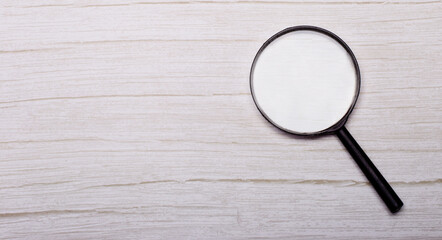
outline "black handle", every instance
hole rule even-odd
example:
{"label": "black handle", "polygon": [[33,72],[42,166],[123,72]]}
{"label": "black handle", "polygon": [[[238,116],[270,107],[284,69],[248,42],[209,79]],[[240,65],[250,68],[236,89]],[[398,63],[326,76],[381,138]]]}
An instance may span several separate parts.
{"label": "black handle", "polygon": [[376,190],[391,212],[394,213],[399,211],[404,204],[372,162],[355,140],[347,130],[344,126],[337,131],[337,135],[343,144],[359,166],[367,178]]}

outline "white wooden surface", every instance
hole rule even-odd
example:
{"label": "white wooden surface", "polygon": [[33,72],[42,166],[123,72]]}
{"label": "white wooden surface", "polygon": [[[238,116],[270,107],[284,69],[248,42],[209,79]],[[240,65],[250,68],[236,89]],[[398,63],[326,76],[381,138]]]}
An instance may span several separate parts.
{"label": "white wooden surface", "polygon": [[[76,1],[30,1],[2,0],[0,11],[0,239],[356,239],[442,239],[442,1],[277,1],[152,1],[148,0]],[[349,44],[359,60],[363,80],[360,98],[347,126],[406,204],[398,215],[390,215],[356,165],[334,136],[311,139],[292,137],[273,128],[260,116],[251,99],[248,82],[249,69],[256,51],[267,38],[283,28],[302,24],[317,25],[335,32]]]}

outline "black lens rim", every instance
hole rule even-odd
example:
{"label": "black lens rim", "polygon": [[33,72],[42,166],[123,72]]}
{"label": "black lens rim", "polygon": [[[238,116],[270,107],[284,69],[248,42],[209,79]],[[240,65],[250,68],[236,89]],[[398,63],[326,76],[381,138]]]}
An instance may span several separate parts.
{"label": "black lens rim", "polygon": [[[314,136],[321,135],[329,133],[334,133],[338,130],[344,126],[347,121],[349,116],[353,110],[355,106],[360,93],[361,79],[359,65],[356,58],[354,54],[349,47],[342,39],[332,32],[322,28],[314,26],[306,25],[301,25],[287,28],[277,33],[268,39],[261,47],[255,56],[251,67],[249,79],[250,88],[253,100],[256,106],[263,117],[270,123],[279,129],[285,132],[296,135],[305,136]],[[350,56],[354,65],[356,74],[356,85],[355,93],[352,104],[344,116],[338,121],[333,125],[326,129],[320,131],[314,132],[298,132],[287,129],[280,126],[271,120],[260,107],[255,96],[253,88],[253,73],[257,60],[266,47],[272,42],[283,35],[296,31],[302,31],[300,30],[309,31],[314,31],[319,33],[324,34],[332,38],[340,44],[347,52]]]}

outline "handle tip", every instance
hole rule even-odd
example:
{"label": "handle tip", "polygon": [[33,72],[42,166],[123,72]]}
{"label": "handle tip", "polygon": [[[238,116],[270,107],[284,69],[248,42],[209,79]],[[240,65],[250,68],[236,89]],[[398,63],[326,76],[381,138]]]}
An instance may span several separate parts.
{"label": "handle tip", "polygon": [[399,202],[393,206],[390,206],[389,209],[393,214],[396,213],[402,208],[403,204],[401,201]]}

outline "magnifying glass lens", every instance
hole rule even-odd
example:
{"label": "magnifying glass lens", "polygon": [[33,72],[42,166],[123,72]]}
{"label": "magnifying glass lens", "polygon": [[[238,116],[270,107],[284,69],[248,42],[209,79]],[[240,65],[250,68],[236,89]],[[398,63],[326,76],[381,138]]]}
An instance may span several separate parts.
{"label": "magnifying glass lens", "polygon": [[306,30],[300,30],[287,33],[271,41],[259,54],[255,60],[253,69],[251,74],[253,94],[258,107],[268,120],[278,127],[286,131],[294,133],[311,134],[322,131],[334,125],[345,116],[356,99],[358,91],[358,81],[355,66],[350,55],[342,45],[332,38],[322,33]]}

